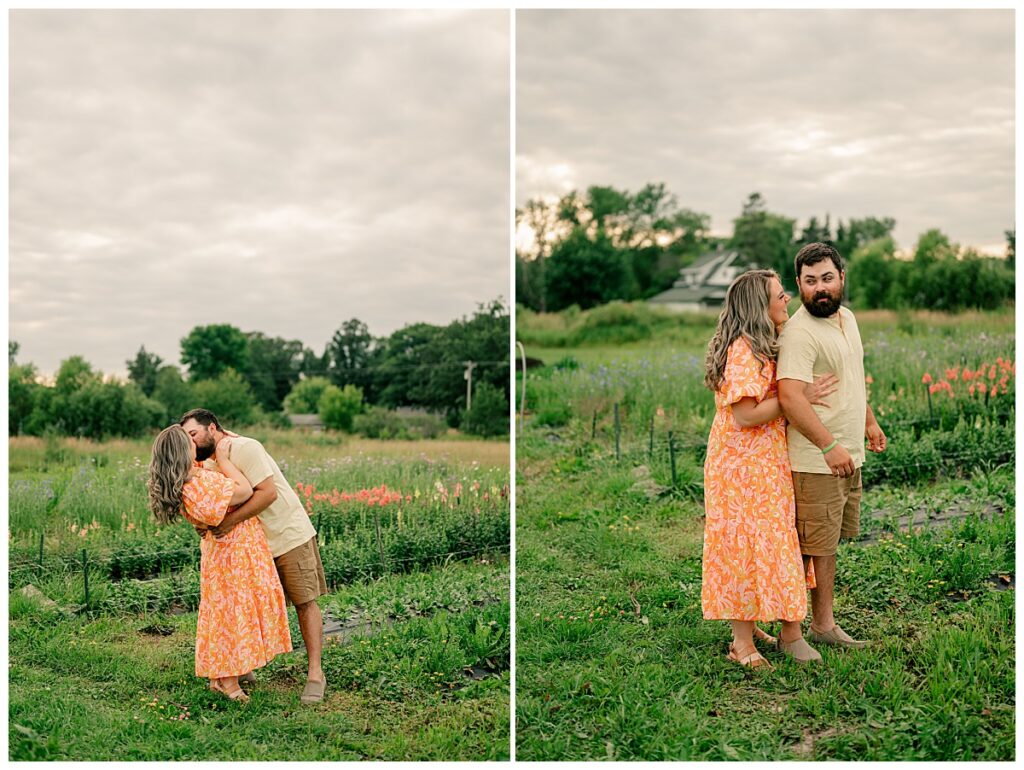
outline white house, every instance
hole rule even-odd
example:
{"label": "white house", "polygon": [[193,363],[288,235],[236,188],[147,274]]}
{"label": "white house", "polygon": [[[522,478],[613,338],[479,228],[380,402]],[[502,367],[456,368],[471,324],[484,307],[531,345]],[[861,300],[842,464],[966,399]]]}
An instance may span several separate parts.
{"label": "white house", "polygon": [[667,309],[679,312],[717,310],[721,308],[728,288],[738,275],[757,266],[751,264],[737,251],[724,249],[720,246],[717,251],[705,253],[689,266],[681,269],[680,276],[669,290],[650,298],[648,302]]}

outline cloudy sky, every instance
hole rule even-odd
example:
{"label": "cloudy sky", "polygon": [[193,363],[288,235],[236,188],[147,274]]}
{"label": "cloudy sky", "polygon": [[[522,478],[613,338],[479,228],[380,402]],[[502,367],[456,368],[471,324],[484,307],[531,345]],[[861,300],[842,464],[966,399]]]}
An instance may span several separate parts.
{"label": "cloudy sky", "polygon": [[52,373],[64,358],[79,353],[102,372],[118,373],[141,346],[177,364],[181,339],[196,325],[222,323],[302,342],[319,353],[343,320],[358,317],[379,337],[411,322],[447,323],[500,296],[509,300],[509,14],[501,11],[173,11],[12,11],[10,19],[10,234],[9,271],[10,337],[21,344],[19,359]]}
{"label": "cloudy sky", "polygon": [[763,193],[769,210],[806,222],[813,215],[846,219],[871,215],[895,217],[898,245],[910,249],[923,231],[937,226],[958,243],[1004,251],[1004,230],[1014,228],[1014,47],[1012,11],[529,11],[517,13],[517,203],[600,184],[635,190],[649,182],[665,182],[682,206],[711,215],[713,232],[728,235],[745,199],[753,190]]}

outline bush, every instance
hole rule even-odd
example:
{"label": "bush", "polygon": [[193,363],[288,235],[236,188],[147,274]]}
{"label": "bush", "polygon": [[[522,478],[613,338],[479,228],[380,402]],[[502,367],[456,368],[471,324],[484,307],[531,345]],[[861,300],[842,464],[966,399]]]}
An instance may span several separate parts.
{"label": "bush", "polygon": [[353,423],[353,431],[368,438],[377,439],[432,439],[442,434],[447,427],[444,419],[434,414],[425,414],[403,415],[381,407],[373,406],[363,413],[355,416]]}
{"label": "bush", "polygon": [[325,377],[309,377],[298,382],[284,399],[284,409],[289,414],[316,414],[319,410],[319,403],[324,391],[333,384]]}
{"label": "bush", "polygon": [[332,384],[324,390],[318,402],[318,412],[326,428],[348,432],[352,431],[354,417],[363,410],[363,393],[362,389],[350,384],[341,389]]}
{"label": "bush", "polygon": [[244,425],[253,424],[258,414],[256,398],[247,382],[234,369],[227,369],[215,379],[201,381],[193,384],[192,389],[194,403],[215,413],[225,424]]}
{"label": "bush", "polygon": [[486,382],[481,382],[476,388],[472,400],[470,409],[464,412],[461,426],[468,433],[485,437],[504,435],[509,433],[510,421],[509,402],[504,393],[499,389]]}

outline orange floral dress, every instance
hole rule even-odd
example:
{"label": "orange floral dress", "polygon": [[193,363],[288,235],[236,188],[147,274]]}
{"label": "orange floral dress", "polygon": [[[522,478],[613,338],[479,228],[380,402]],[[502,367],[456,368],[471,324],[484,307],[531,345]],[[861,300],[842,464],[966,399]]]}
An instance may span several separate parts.
{"label": "orange floral dress", "polygon": [[[260,521],[255,516],[237,525],[220,540],[208,531],[201,541],[201,593],[195,656],[196,676],[212,679],[245,674],[268,663],[278,654],[292,650],[284,593]],[[197,467],[195,474],[185,485],[183,491],[184,516],[190,523],[215,526],[225,518],[233,491],[233,480],[217,472]]]}
{"label": "orange floral dress", "polygon": [[748,341],[741,336],[729,346],[723,383],[715,395],[716,412],[709,438],[704,470],[706,515],[702,567],[702,606],[704,618],[749,621],[802,620],[807,612],[806,586],[813,586],[813,576],[805,578],[795,521],[795,501],[786,436],[786,423],[783,417],[748,429],[736,425],[731,406],[745,397],[754,397],[758,403],[777,394],[774,360],[763,365],[755,357]]}

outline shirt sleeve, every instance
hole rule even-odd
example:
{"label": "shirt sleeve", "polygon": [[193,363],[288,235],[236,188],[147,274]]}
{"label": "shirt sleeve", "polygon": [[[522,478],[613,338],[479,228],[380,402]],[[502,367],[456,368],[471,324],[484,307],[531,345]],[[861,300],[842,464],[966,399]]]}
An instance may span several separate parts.
{"label": "shirt sleeve", "polygon": [[188,517],[203,524],[214,526],[218,524],[224,519],[234,492],[234,482],[223,474],[200,468],[195,475],[183,487],[183,506]]}
{"label": "shirt sleeve", "polygon": [[750,345],[745,338],[740,337],[731,344],[728,352],[722,387],[722,393],[725,403],[731,405],[746,397],[754,397],[759,403],[767,394],[770,387],[770,375],[765,366],[754,355]]}
{"label": "shirt sleeve", "polygon": [[260,483],[273,476],[273,471],[266,451],[260,443],[255,441],[250,441],[236,445],[232,442],[229,458],[238,468],[254,488]]}
{"label": "shirt sleeve", "polygon": [[817,357],[817,349],[811,336],[805,329],[788,328],[788,325],[783,327],[779,340],[779,350],[776,375],[777,379],[792,379],[810,383],[814,381],[814,364]]}

